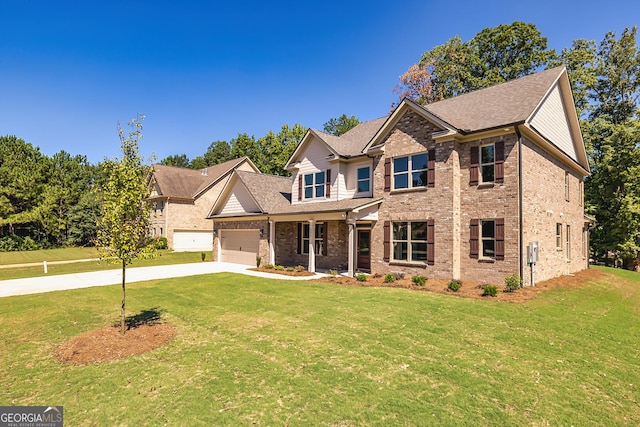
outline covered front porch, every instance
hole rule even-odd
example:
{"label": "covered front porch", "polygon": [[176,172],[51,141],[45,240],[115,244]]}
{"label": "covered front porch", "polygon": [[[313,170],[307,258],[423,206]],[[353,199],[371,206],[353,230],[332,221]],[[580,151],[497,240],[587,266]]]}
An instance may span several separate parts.
{"label": "covered front porch", "polygon": [[269,263],[290,266],[303,265],[309,272],[336,270],[351,276],[360,271],[369,272],[371,265],[371,229],[377,220],[377,204],[365,208],[339,212],[329,212],[299,215],[274,216],[268,218],[268,230]]}

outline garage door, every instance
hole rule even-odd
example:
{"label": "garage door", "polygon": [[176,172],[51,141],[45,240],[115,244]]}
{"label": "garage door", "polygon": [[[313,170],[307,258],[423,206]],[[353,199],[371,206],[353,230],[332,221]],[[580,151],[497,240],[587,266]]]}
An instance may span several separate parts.
{"label": "garage door", "polygon": [[212,251],[213,247],[213,231],[175,231],[173,238],[173,251]]}
{"label": "garage door", "polygon": [[259,230],[220,230],[221,244],[221,261],[255,266],[256,262],[256,258],[259,248]]}

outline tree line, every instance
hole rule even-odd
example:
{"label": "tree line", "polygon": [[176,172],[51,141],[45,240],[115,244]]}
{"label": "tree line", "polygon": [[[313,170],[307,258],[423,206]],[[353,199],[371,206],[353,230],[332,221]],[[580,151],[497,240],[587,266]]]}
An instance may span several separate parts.
{"label": "tree line", "polygon": [[[29,250],[52,247],[93,245],[98,234],[97,223],[101,215],[103,187],[107,185],[112,174],[113,162],[106,160],[95,165],[90,163],[84,155],[74,155],[61,151],[49,157],[41,152],[39,148],[15,136],[0,136],[0,251]],[[307,129],[298,123],[292,126],[283,125],[278,133],[271,131],[259,139],[242,132],[228,143],[224,141],[214,141],[203,154],[190,161],[185,154],[168,156],[159,163],[168,165],[200,169],[246,155],[265,173],[285,175],[283,167]],[[335,135],[340,135],[360,122],[355,116],[343,115],[325,122],[324,130]]]}

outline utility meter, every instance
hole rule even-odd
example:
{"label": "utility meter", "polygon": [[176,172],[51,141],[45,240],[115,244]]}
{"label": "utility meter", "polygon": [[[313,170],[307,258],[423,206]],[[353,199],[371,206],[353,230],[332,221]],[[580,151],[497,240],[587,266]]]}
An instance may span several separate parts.
{"label": "utility meter", "polygon": [[538,242],[530,242],[527,248],[527,262],[530,264],[534,264],[538,262],[539,258],[539,246]]}

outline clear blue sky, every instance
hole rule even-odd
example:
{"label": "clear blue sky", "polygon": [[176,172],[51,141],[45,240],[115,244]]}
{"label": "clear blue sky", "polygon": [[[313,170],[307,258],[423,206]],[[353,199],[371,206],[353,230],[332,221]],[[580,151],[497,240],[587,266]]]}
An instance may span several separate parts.
{"label": "clear blue sky", "polygon": [[600,41],[608,30],[620,34],[624,28],[640,24],[640,2],[636,0],[601,1],[585,0],[520,2],[516,1],[343,0],[303,1],[137,1],[133,0],[71,1],[0,0],[0,135],[15,135],[38,147],[49,156],[61,150],[86,155],[91,163],[119,156],[118,121],[124,124],[138,113],[146,115],[140,153],[160,159],[172,154],[186,154],[191,158],[204,153],[211,141],[229,140],[244,132],[259,138],[271,130],[278,131],[283,124],[299,124],[320,129],[327,120],[344,114],[357,116],[362,122],[386,115],[396,96],[391,92],[399,77],[422,53],[458,34],[465,42],[482,29],[519,20],[535,24],[554,49],[568,47],[574,39],[585,38]]}

